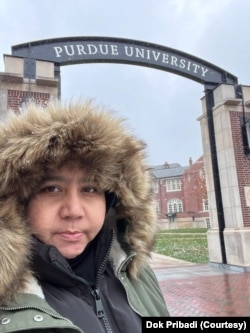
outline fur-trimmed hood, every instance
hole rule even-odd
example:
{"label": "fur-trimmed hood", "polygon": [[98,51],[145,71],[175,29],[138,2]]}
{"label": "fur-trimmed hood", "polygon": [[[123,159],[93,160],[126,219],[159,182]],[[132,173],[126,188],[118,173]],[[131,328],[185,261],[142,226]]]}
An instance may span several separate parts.
{"label": "fur-trimmed hood", "polygon": [[115,210],[115,214],[127,218],[130,222],[126,238],[131,247],[137,254],[129,267],[131,274],[135,275],[145,263],[149,256],[153,246],[156,224],[156,215],[154,202],[151,190],[151,177],[148,166],[146,165],[145,144],[134,135],[124,119],[119,118],[114,111],[105,109],[90,102],[80,102],[63,105],[59,103],[49,104],[45,109],[32,105],[19,114],[9,111],[8,119],[0,125],[0,297],[1,303],[13,297],[23,286],[29,274],[28,263],[31,256],[30,252],[31,234],[27,224],[26,213],[27,203],[38,183],[48,169],[58,167],[66,160],[74,158],[78,160],[91,174],[95,181],[97,181],[103,190],[115,193],[118,198],[118,204]]}

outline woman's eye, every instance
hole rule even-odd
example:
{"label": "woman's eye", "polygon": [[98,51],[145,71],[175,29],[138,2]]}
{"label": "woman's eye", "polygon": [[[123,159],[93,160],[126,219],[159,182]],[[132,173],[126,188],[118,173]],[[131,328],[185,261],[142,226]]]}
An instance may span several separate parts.
{"label": "woman's eye", "polygon": [[41,192],[46,192],[51,193],[58,192],[59,191],[58,187],[54,186],[47,186],[43,188],[42,187]]}
{"label": "woman's eye", "polygon": [[97,188],[89,186],[88,187],[84,187],[82,190],[83,192],[92,193],[98,192]]}

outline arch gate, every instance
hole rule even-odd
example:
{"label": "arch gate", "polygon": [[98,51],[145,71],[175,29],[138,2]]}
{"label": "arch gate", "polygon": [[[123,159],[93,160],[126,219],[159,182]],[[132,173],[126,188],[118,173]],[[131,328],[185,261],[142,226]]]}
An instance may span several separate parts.
{"label": "arch gate", "polygon": [[9,84],[16,85],[22,85],[23,90],[30,91],[31,83],[41,87],[44,94],[52,93],[60,98],[60,66],[89,63],[118,63],[149,67],[177,74],[204,85],[204,95],[202,99],[202,114],[200,118],[208,194],[210,208],[211,228],[208,232],[209,258],[211,263],[240,267],[244,270],[250,270],[250,183],[249,152],[250,130],[248,114],[250,115],[250,90],[248,86],[243,87],[239,85],[237,77],[218,67],[202,59],[168,47],[141,41],[127,39],[107,37],[67,37],[29,42],[12,46],[12,55],[5,55],[5,73],[0,73],[0,92],[8,99]]}

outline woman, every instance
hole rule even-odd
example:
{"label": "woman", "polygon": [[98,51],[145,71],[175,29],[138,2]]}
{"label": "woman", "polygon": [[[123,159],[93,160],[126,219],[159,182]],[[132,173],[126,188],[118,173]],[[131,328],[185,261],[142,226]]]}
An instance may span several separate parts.
{"label": "woman", "polygon": [[164,299],[154,274],[148,263],[154,242],[157,218],[151,188],[151,179],[149,170],[145,162],[145,144],[135,136],[121,118],[117,117],[114,112],[97,107],[90,102],[77,102],[66,105],[58,103],[48,105],[45,109],[31,105],[19,115],[12,113],[0,129],[0,293],[0,328],[7,332],[45,329],[49,332],[56,332],[60,327],[66,332],[102,333],[106,332],[141,333],[141,317],[146,316],[169,316]]}

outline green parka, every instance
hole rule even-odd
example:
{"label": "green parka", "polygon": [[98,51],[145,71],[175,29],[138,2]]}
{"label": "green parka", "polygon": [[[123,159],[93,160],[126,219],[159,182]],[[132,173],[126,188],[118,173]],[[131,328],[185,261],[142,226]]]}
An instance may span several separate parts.
{"label": "green parka", "polygon": [[[42,289],[30,266],[32,258],[32,235],[26,217],[27,204],[41,180],[48,171],[59,167],[68,159],[77,159],[104,191],[114,193],[118,199],[115,207],[110,210],[105,219],[105,226],[116,230],[109,258],[114,274],[125,288],[128,301],[132,309],[141,316],[169,316],[164,299],[155,276],[148,263],[154,243],[157,219],[151,184],[151,174],[146,162],[146,145],[135,136],[129,127],[114,111],[106,110],[89,102],[80,102],[64,105],[57,103],[49,104],[45,109],[32,105],[18,115],[10,111],[7,119],[0,125],[0,323],[0,332],[34,332],[42,329],[47,332],[56,332],[61,328],[64,333],[82,332],[79,328],[73,325],[68,319],[61,316],[47,303]],[[121,237],[119,233],[119,222],[123,219],[129,222]]]}

